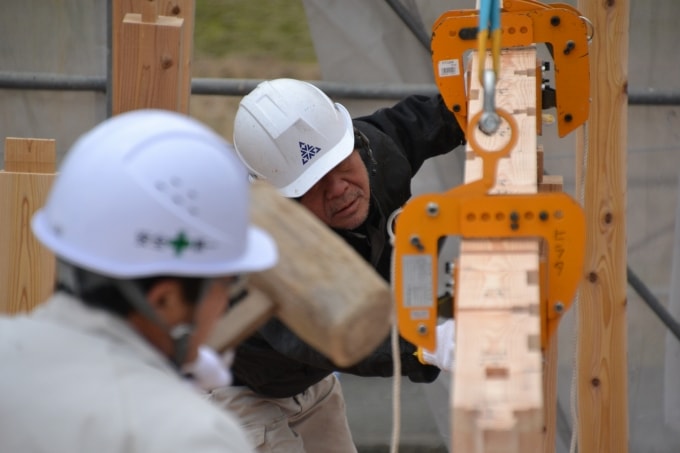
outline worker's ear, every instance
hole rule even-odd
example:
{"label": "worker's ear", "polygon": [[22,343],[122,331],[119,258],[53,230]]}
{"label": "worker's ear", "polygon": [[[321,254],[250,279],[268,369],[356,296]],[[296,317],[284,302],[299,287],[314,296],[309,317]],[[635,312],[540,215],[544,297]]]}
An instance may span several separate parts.
{"label": "worker's ear", "polygon": [[164,279],[155,283],[148,291],[146,295],[148,301],[157,314],[167,325],[172,326],[190,321],[190,308],[184,296],[180,282],[174,279]]}

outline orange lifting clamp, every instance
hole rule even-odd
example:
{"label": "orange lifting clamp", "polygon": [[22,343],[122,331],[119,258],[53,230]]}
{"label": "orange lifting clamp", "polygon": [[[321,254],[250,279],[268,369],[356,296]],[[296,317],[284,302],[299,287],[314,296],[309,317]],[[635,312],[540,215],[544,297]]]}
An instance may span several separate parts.
{"label": "orange lifting clamp", "polygon": [[[590,85],[587,78],[589,71],[587,23],[576,9],[567,4],[555,3],[548,5],[532,0],[504,0],[501,12],[501,48],[526,46],[541,43],[549,44],[554,61],[555,71],[555,104],[557,110],[558,134],[563,137],[586,121],[589,109]],[[447,106],[455,115],[461,127],[466,128],[468,123],[467,100],[463,63],[464,53],[477,47],[478,21],[477,10],[456,10],[443,13],[433,26],[432,43],[432,57],[436,82]],[[540,84],[542,77],[536,77]]]}
{"label": "orange lifting clamp", "polygon": [[498,114],[510,125],[510,139],[500,151],[483,151],[474,137],[482,112],[474,116],[469,123],[467,137],[474,152],[483,159],[483,175],[481,179],[460,186],[443,193],[419,195],[410,200],[395,220],[394,257],[395,272],[393,282],[397,307],[398,324],[401,336],[415,345],[434,350],[436,343],[437,299],[438,239],[450,235],[459,235],[464,238],[543,238],[547,245],[547,263],[540,268],[541,294],[541,337],[544,348],[548,338],[556,331],[560,317],[570,306],[581,277],[585,252],[585,217],[581,206],[567,194],[559,193],[488,195],[488,191],[494,186],[498,160],[509,155],[518,140],[517,123],[510,114],[499,109]]}

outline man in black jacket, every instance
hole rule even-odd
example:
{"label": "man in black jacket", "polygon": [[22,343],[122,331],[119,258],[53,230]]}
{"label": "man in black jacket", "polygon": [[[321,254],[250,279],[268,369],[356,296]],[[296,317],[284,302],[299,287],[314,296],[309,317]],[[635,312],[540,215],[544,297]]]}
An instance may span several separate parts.
{"label": "man in black jacket", "polygon": [[[464,133],[440,97],[410,96],[393,106],[353,120],[342,105],[334,103],[315,86],[298,80],[279,79],[262,83],[241,101],[235,120],[234,146],[254,178],[268,180],[284,196],[296,199],[341,236],[370,263],[385,280],[390,280],[392,248],[388,238],[387,221],[390,214],[402,206],[411,196],[411,180],[426,159],[445,153],[464,143]],[[364,376],[392,376],[393,364],[389,338],[369,356],[352,367],[340,368],[301,340],[275,317],[238,347],[233,368],[235,386],[212,391],[212,399],[240,416],[258,452],[356,452],[347,423],[342,394],[333,370]],[[414,382],[433,382],[442,369],[451,369],[454,324],[451,320],[438,327],[438,336],[445,339],[436,351],[421,350],[399,337],[401,373]]]}

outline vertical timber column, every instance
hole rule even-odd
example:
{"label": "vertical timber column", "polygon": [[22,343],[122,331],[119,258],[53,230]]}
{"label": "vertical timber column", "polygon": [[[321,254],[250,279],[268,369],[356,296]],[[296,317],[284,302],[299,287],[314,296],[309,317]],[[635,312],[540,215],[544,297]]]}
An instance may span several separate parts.
{"label": "vertical timber column", "polygon": [[54,288],[55,276],[55,260],[53,254],[41,245],[33,235],[30,228],[30,221],[34,212],[43,206],[55,175],[56,155],[54,140],[8,138],[5,141],[5,155],[4,170],[0,171],[0,313],[16,313],[29,311],[49,297]]}
{"label": "vertical timber column", "polygon": [[[182,44],[180,93],[178,111],[189,114],[192,72],[193,39],[195,16],[195,0],[156,0],[158,4],[158,15],[183,19],[182,36]],[[127,13],[136,13],[141,14],[146,0],[113,0],[113,9],[112,13],[113,33],[112,45],[113,51],[113,61],[117,61],[121,46],[120,38],[123,21]]]}
{"label": "vertical timber column", "polygon": [[[461,241],[456,280],[456,365],[453,375],[452,415],[452,451],[469,453],[518,453],[542,451],[544,440],[544,423],[540,307],[540,253],[538,239],[504,239],[470,240]],[[509,157],[500,160],[497,171],[496,184],[490,193],[537,193],[536,94],[536,47],[502,51],[501,70],[496,88],[496,105],[512,114],[517,123],[518,140]],[[469,75],[469,118],[482,109],[483,93],[477,75],[478,59],[475,53]],[[480,179],[482,172],[482,159],[469,148],[465,169],[465,182]],[[501,149],[506,131],[500,130],[489,138],[477,131],[479,143],[490,151]],[[490,55],[486,59],[487,67],[491,62]]]}
{"label": "vertical timber column", "polygon": [[[113,22],[113,74],[112,115],[131,110],[145,108],[157,108],[188,113],[189,98],[190,93],[183,84],[187,83],[183,78],[183,69],[184,53],[192,50],[184,48],[184,22],[183,18],[158,15],[159,7],[159,0],[141,0],[141,13],[125,13],[122,22]],[[114,16],[119,16],[122,6],[114,2]]]}
{"label": "vertical timber column", "polygon": [[[577,145],[577,187],[584,186],[584,206],[586,214],[586,232],[585,280],[581,286],[578,309],[578,449],[580,453],[594,453],[607,452],[626,453],[628,449],[628,390],[626,292],[627,287],[626,218],[626,191],[627,111],[629,0],[606,1],[578,0],[578,10],[593,22],[594,36],[590,50],[592,99],[586,136],[580,135]],[[586,159],[585,175],[581,170],[581,162]]]}

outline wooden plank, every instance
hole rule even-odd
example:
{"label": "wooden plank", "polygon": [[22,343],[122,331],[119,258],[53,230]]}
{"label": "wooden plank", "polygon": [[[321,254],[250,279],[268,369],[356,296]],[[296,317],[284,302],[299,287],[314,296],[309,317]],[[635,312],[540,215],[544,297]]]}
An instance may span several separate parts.
{"label": "wooden plank", "polygon": [[563,187],[563,176],[559,175],[543,175],[543,179],[539,184],[539,192],[561,192]]}
{"label": "wooden plank", "polygon": [[[159,15],[183,19],[182,36],[182,45],[183,49],[180,66],[181,65],[179,89],[180,93],[177,111],[188,114],[189,113],[192,71],[192,56],[195,14],[195,0],[153,0],[157,4],[156,10]],[[144,3],[151,3],[147,0],[114,0],[112,7],[112,30],[113,36],[112,49],[113,61],[117,61],[120,57],[121,29],[126,13],[143,13]]]}
{"label": "wooden plank", "polygon": [[144,22],[141,13],[127,13],[124,18],[118,34],[117,52],[113,61],[112,111],[113,115],[131,110],[143,108],[155,108],[179,111],[182,104],[180,99],[183,95],[181,84],[182,77],[183,41],[183,19],[174,17],[158,16],[154,22]]}
{"label": "wooden plank", "polygon": [[8,137],[5,142],[4,170],[8,172],[27,173],[44,173],[51,174],[56,172],[56,151],[55,140],[51,139],[28,139]]}
{"label": "wooden plank", "polygon": [[0,313],[13,313],[30,311],[49,296],[54,288],[55,270],[55,260],[53,254],[41,245],[32,234],[30,228],[30,220],[34,212],[43,205],[54,178],[56,150],[54,140],[7,138],[5,142],[5,170],[0,172]]}
{"label": "wooden plank", "polygon": [[[537,240],[490,240],[461,240],[456,289],[457,365],[453,374],[452,441],[453,450],[476,453],[540,451],[543,446],[542,356],[540,338],[539,244]],[[536,102],[536,49],[532,48],[503,51],[501,58],[501,72],[497,85],[496,98],[497,106],[511,113],[517,122],[519,139],[510,156],[500,161],[495,185],[490,193],[535,193],[537,189]],[[469,182],[481,178],[482,161],[469,146],[464,181]],[[470,76],[469,117],[482,109],[481,88],[477,77]],[[476,131],[478,142],[487,150],[499,149],[508,133],[502,129],[490,138]],[[477,75],[478,58],[474,55],[470,72]]]}
{"label": "wooden plank", "polygon": [[275,303],[277,316],[303,340],[323,353],[341,367],[353,364],[374,350],[388,335],[392,317],[392,296],[388,285],[367,262],[342,239],[297,202],[282,197],[267,183],[255,183],[252,190],[251,219],[270,233],[277,242],[280,257],[276,267],[249,276],[249,281]]}
{"label": "wooden plank", "polygon": [[[535,107],[528,104],[527,100],[535,99],[535,76],[518,72],[528,64],[531,59],[529,52],[520,50],[512,50],[517,55],[510,59],[507,51],[502,51],[502,61],[506,66],[501,73],[508,73],[508,77],[498,79],[496,95],[497,106],[502,108],[511,113],[517,122],[519,130],[535,130]],[[518,143],[509,158],[500,159],[496,184],[490,193],[536,193],[537,156],[536,132],[532,134],[521,134]],[[482,159],[476,156],[468,146],[468,159],[466,163],[466,181],[472,181],[481,178]],[[476,77],[470,77],[471,84],[469,101],[471,106],[475,106],[476,110],[470,113],[470,117],[482,108],[482,90]],[[487,149],[492,150],[499,149],[504,142],[501,131],[493,136],[488,137],[477,130],[478,142]],[[512,71],[518,71],[517,75]]]}
{"label": "wooden plank", "polygon": [[[586,233],[585,280],[581,287],[577,308],[578,336],[577,350],[578,354],[578,452],[587,453],[610,452],[624,453],[628,452],[628,382],[626,305],[627,301],[626,200],[627,103],[628,61],[629,0],[603,2],[592,0],[578,0],[578,7],[583,15],[591,20],[596,31],[589,49],[591,69],[591,101],[586,144],[582,133],[577,141],[577,187],[585,183],[584,205],[586,214]],[[580,173],[581,164],[585,160],[587,174]]]}

